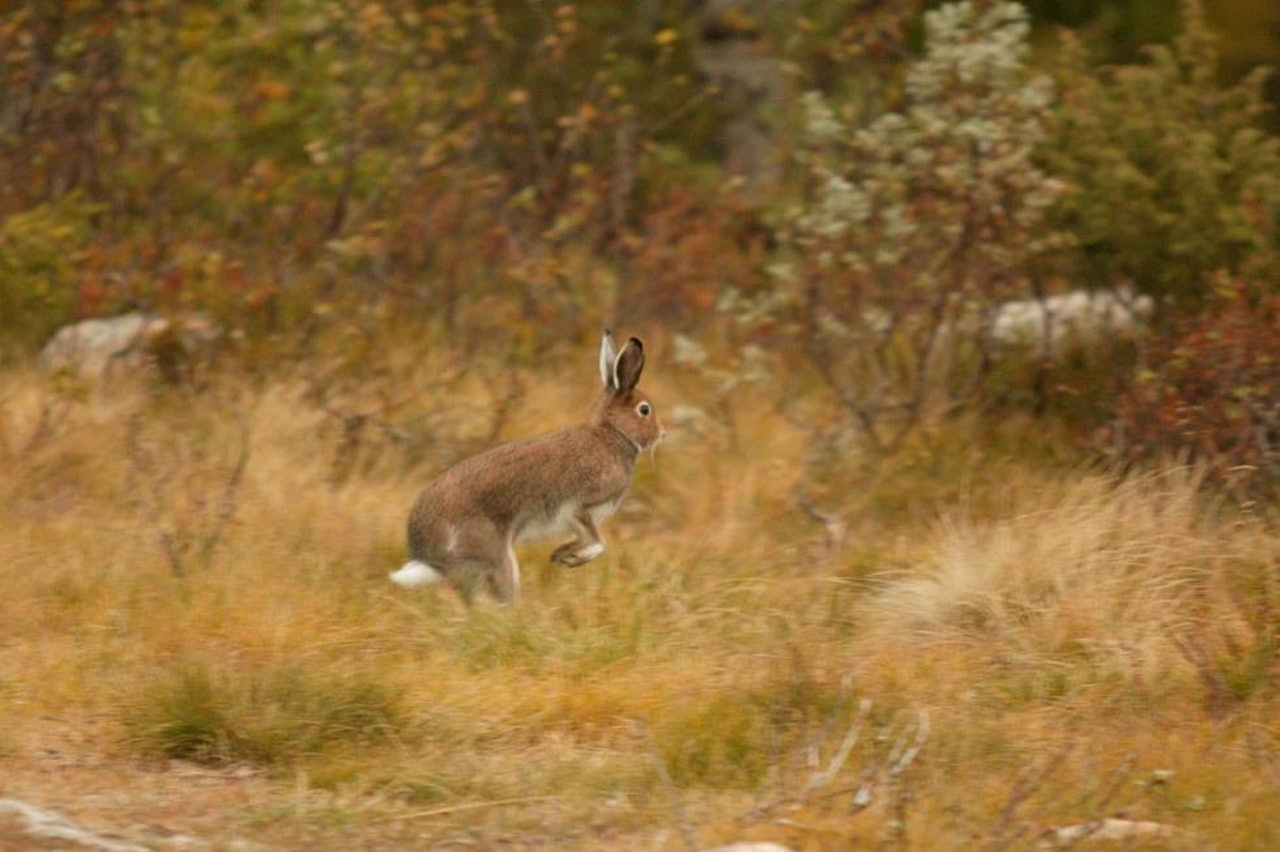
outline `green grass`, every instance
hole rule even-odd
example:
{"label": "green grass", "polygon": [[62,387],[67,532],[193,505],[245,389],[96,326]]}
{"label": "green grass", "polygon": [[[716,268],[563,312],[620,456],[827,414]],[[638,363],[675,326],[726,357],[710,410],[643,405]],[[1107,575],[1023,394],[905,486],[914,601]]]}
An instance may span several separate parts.
{"label": "green grass", "polygon": [[174,671],[160,674],[137,697],[126,700],[122,718],[129,745],[142,753],[206,763],[246,762],[270,766],[287,764],[311,757],[336,745],[379,743],[404,731],[404,714],[383,685],[364,676],[345,676],[324,672],[314,673],[299,665],[278,669],[241,670],[233,667],[188,663]]}

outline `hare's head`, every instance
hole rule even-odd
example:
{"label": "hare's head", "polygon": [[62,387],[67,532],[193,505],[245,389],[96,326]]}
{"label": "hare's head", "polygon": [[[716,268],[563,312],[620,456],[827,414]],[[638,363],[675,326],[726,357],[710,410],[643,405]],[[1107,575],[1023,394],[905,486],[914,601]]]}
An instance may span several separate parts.
{"label": "hare's head", "polygon": [[620,351],[616,349],[610,332],[605,330],[600,351],[600,368],[604,391],[597,407],[595,418],[597,423],[610,427],[623,435],[635,446],[638,452],[651,446],[661,439],[665,433],[653,402],[636,388],[644,366],[645,359],[642,342],[633,336],[624,344]]}

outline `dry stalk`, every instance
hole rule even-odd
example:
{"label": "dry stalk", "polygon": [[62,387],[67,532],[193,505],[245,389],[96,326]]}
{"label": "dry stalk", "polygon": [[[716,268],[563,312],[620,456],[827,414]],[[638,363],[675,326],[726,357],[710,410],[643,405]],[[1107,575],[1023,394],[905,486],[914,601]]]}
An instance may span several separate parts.
{"label": "dry stalk", "polygon": [[240,435],[241,445],[234,467],[223,484],[221,497],[212,526],[203,539],[200,546],[200,559],[202,568],[206,568],[212,563],[213,555],[222,536],[236,512],[238,497],[251,452],[251,440],[252,434],[247,415],[242,412],[240,416]]}
{"label": "dry stalk", "polygon": [[125,443],[131,476],[139,485],[134,492],[149,523],[154,527],[157,540],[168,562],[171,574],[178,579],[188,575],[188,559],[194,550],[198,566],[202,571],[210,566],[219,543],[235,515],[240,491],[251,453],[252,434],[247,415],[240,415],[241,444],[236,460],[221,485],[218,501],[212,510],[200,495],[192,496],[190,489],[198,487],[190,484],[182,500],[178,499],[177,483],[181,465],[176,463],[161,464],[142,438],[142,415],[134,415],[130,420]]}
{"label": "dry stalk", "polygon": [[1021,839],[1028,829],[1025,825],[1010,832],[1010,828],[1018,810],[1028,799],[1041,789],[1061,767],[1073,749],[1074,741],[1069,743],[1049,760],[1036,772],[1029,766],[1020,773],[1008,797],[995,826],[992,830],[985,848],[990,852],[1006,849]]}
{"label": "dry stalk", "polygon": [[799,797],[801,803],[806,803],[813,794],[831,782],[843,767],[857,742],[864,724],[872,707],[872,700],[864,698],[860,701],[858,712],[843,740],[840,747],[826,769],[811,775]]}
{"label": "dry stalk", "polygon": [[35,427],[22,448],[22,455],[29,454],[54,437],[57,425],[66,422],[68,413],[71,407],[71,402],[66,393],[55,390],[52,394],[44,395],[41,400],[38,418]]}
{"label": "dry stalk", "polygon": [[837,513],[819,507],[812,499],[802,483],[796,487],[795,496],[796,505],[808,516],[823,526],[826,548],[829,554],[836,554],[843,550],[846,541],[848,529],[848,522]]}
{"label": "dry stalk", "polygon": [[1208,693],[1208,711],[1213,718],[1220,718],[1227,712],[1232,702],[1231,693],[1221,675],[1217,672],[1209,655],[1197,642],[1176,632],[1163,618],[1160,623],[1162,629],[1185,660],[1190,663],[1205,686]]}
{"label": "dry stalk", "polygon": [[157,540],[168,561],[172,575],[177,578],[183,578],[186,574],[181,550],[173,531],[165,521],[162,513],[159,495],[168,490],[168,483],[171,478],[163,468],[157,464],[155,458],[141,440],[142,418],[138,413],[130,419],[125,445],[132,476],[148,487],[138,488],[134,490],[149,521],[155,528]]}
{"label": "dry stalk", "polygon": [[637,719],[636,722],[640,733],[644,740],[657,772],[670,801],[676,826],[688,852],[697,852],[698,846],[692,830],[688,822],[681,797],[661,755],[643,719]]}
{"label": "dry stalk", "polygon": [[[1040,833],[1042,838],[1047,834],[1059,834],[1057,841],[1058,848],[1070,848],[1078,842],[1089,839],[1105,829],[1113,820],[1100,817],[1072,827],[1072,831],[1061,834],[1057,828]],[[1136,763],[1136,755],[1130,753],[1121,763],[1113,773],[1110,785],[1094,807],[1095,812],[1101,813],[1108,809],[1130,778]]]}
{"label": "dry stalk", "polygon": [[390,815],[381,818],[370,820],[371,823],[388,822],[396,822],[429,818],[486,809],[551,801],[558,801],[562,797],[555,795],[539,795],[536,796],[517,797],[487,801],[467,802],[403,814]]}
{"label": "dry stalk", "polygon": [[927,742],[931,728],[930,715],[926,709],[922,708],[917,711],[916,731],[914,739],[908,744],[907,735],[908,725],[904,723],[902,731],[895,739],[888,755],[884,761],[869,768],[851,801],[849,812],[855,814],[869,807],[876,800],[878,784],[894,784],[914,762]]}

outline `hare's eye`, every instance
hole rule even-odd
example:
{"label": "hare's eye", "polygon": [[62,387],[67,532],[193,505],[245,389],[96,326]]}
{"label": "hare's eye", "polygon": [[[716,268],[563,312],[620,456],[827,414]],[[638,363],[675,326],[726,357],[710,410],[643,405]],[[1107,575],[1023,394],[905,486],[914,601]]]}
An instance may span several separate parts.
{"label": "hare's eye", "polygon": [[637,412],[643,417],[648,417],[650,414],[652,409],[650,403],[646,402],[641,402],[637,407]]}

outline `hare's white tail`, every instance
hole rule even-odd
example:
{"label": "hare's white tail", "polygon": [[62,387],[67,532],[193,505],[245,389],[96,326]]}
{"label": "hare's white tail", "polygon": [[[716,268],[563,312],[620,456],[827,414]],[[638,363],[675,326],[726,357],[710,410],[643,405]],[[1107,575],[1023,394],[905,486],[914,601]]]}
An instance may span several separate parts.
{"label": "hare's white tail", "polygon": [[408,588],[426,585],[437,582],[442,579],[441,573],[427,563],[417,560],[412,560],[404,565],[399,569],[389,574],[390,579],[400,586]]}

